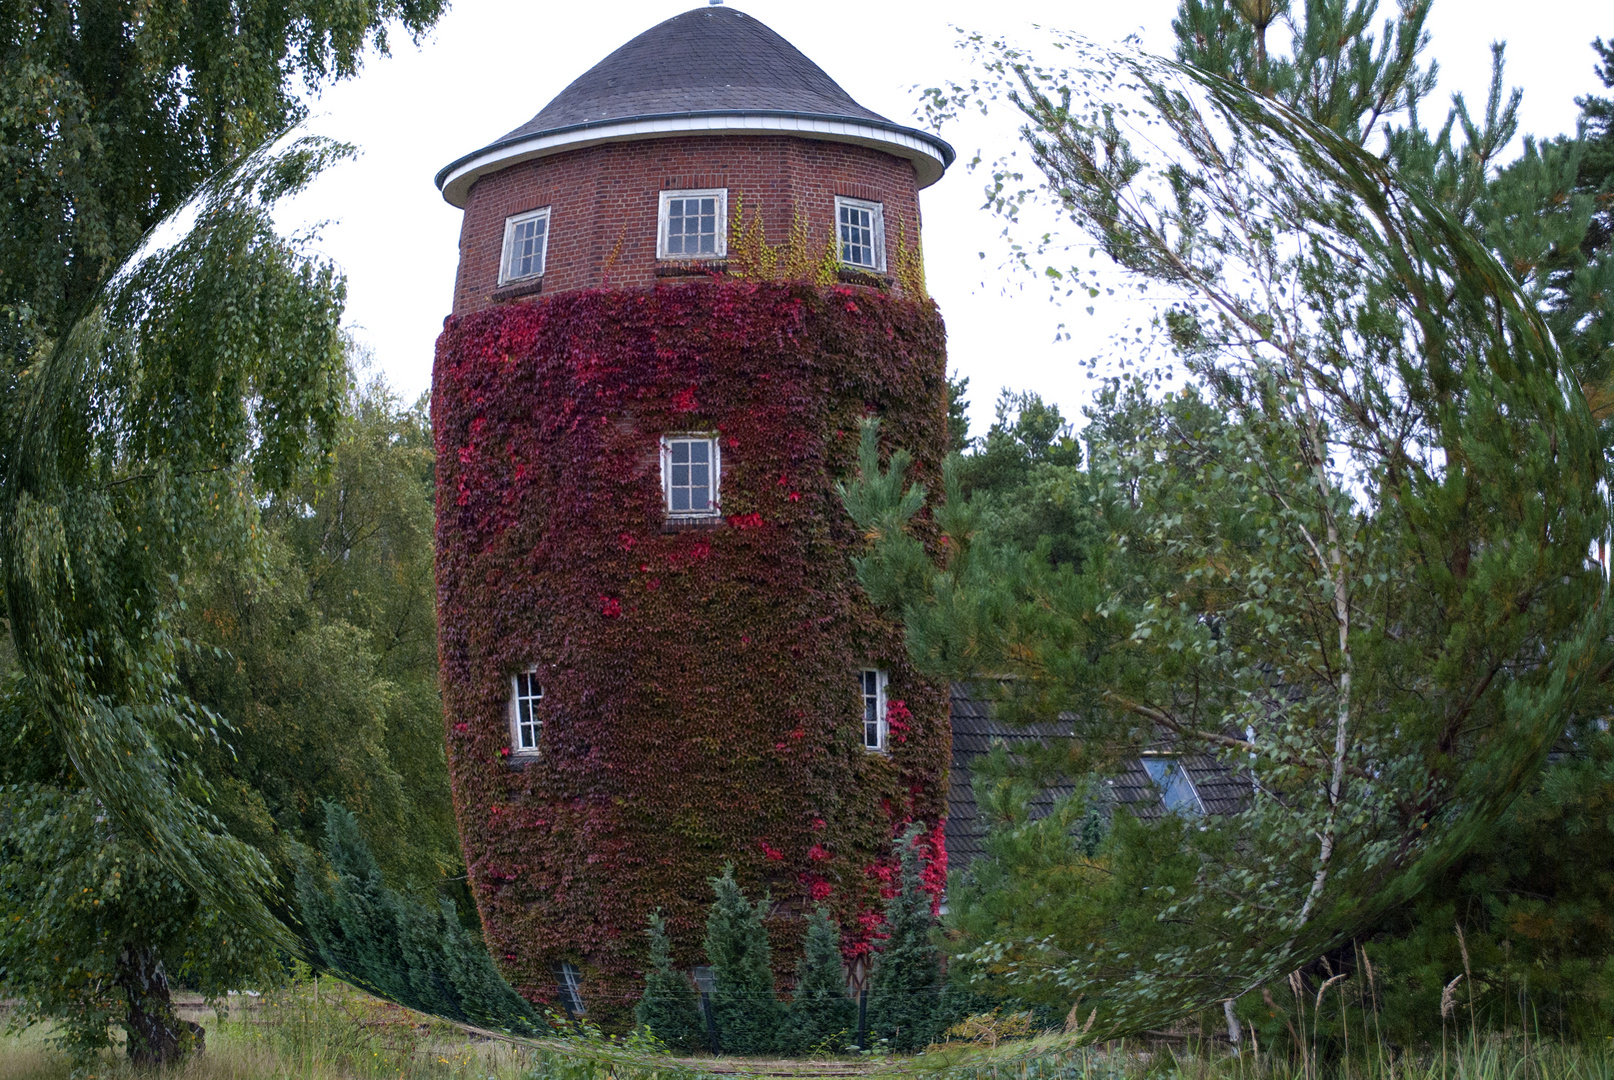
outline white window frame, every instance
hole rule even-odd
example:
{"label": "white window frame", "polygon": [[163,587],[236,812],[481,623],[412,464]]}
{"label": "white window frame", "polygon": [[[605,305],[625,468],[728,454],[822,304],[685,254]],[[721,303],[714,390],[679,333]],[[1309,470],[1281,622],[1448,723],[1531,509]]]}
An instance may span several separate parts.
{"label": "white window frame", "polygon": [[[866,667],[859,670],[859,687],[861,738],[864,749],[870,752],[885,753],[889,747],[888,697],[889,673],[884,669]],[[869,743],[868,712],[868,678],[872,674],[875,678],[875,730],[877,744]]]}
{"label": "white window frame", "polygon": [[[727,255],[727,238],[729,229],[727,203],[727,188],[714,189],[696,189],[664,190],[660,192],[658,211],[657,244],[657,260],[694,261],[724,259]],[[716,214],[714,252],[706,254],[669,253],[669,224],[670,204],[673,199],[701,198],[716,197]]]}
{"label": "white window frame", "polygon": [[[499,285],[535,280],[543,277],[547,266],[547,247],[550,236],[551,207],[546,206],[539,209],[506,217],[499,276]],[[511,273],[511,266],[514,255],[514,234],[517,226],[531,221],[544,220],[544,231],[538,259],[539,269],[535,272],[517,276]]]}
{"label": "white window frame", "polygon": [[[835,196],[835,231],[837,256],[842,266],[851,269],[883,273],[886,269],[885,239],[882,203],[843,196]],[[870,224],[874,265],[847,262],[844,256],[845,245],[841,230],[841,212],[843,207],[860,209],[870,211]]]}
{"label": "white window frame", "polygon": [[[670,519],[683,520],[696,520],[717,518],[721,516],[721,455],[720,438],[716,432],[672,432],[661,437],[660,454],[664,512]],[[681,511],[672,509],[672,444],[679,441],[706,442],[710,448],[710,497],[708,509],[699,511]]]}
{"label": "white window frame", "polygon": [[[511,733],[511,752],[513,756],[530,757],[538,755],[541,751],[543,722],[537,711],[544,697],[544,690],[538,679],[538,668],[534,666],[510,676],[509,718]],[[522,736],[521,703],[529,700],[532,704],[532,722],[529,726],[532,732],[532,746],[524,746]],[[537,689],[536,695],[521,693],[521,680],[525,676],[529,681],[529,686]]]}

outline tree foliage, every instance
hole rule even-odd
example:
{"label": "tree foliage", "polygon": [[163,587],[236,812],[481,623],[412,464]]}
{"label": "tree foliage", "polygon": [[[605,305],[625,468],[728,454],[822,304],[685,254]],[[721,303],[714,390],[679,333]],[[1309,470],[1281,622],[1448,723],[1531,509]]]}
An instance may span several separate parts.
{"label": "tree foliage", "polygon": [[[1607,528],[1601,439],[1571,369],[1532,302],[1456,213],[1397,178],[1355,142],[1358,127],[1315,123],[1279,102],[1189,68],[1062,37],[1060,66],[1039,66],[1025,51],[981,43],[989,79],[954,101],[1000,94],[1015,106],[1054,207],[1132,278],[1169,295],[1153,340],[1192,376],[1190,389],[1166,394],[1144,381],[1115,385],[1092,422],[1082,496],[1103,539],[1083,562],[1062,565],[993,536],[952,475],[947,501],[933,510],[948,539],[940,566],[907,527],[925,494],[904,484],[902,454],[883,467],[866,431],[864,483],[846,501],[873,544],[859,571],[872,596],[903,611],[916,659],[932,673],[1004,675],[1002,711],[1025,720],[1066,714],[1077,732],[1065,768],[1077,774],[1168,738],[1183,753],[1215,753],[1252,785],[1245,810],[1189,829],[1175,816],[1133,826],[1103,933],[1070,949],[1029,950],[1011,962],[1014,978],[1104,995],[1095,1035],[1129,1029],[1236,994],[1292,970],[1410,896],[1490,826],[1575,718],[1595,708],[1605,651],[1604,579],[1586,556]],[[996,195],[1010,213],[1035,191],[1016,197],[1001,174]]]}
{"label": "tree foliage", "polygon": [[[1104,931],[1111,905],[1112,851],[1109,828],[1096,784],[1086,783],[1053,801],[1041,815],[1031,809],[1045,788],[1000,746],[974,763],[971,770],[977,805],[988,826],[981,855],[950,878],[943,944],[948,952],[948,980],[985,997],[1003,998],[1028,994],[1035,1003],[1053,1005],[1061,1015],[1071,1006],[1069,991],[1057,985],[1013,986],[1004,979],[1028,950],[1051,948],[1068,955]],[[994,949],[979,951],[987,942],[995,943]]]}
{"label": "tree foliage", "polygon": [[6,228],[0,231],[0,313],[12,374],[26,364],[29,351],[61,338],[91,306],[104,282],[162,219],[185,203],[217,172],[230,168],[304,117],[307,107],[303,93],[356,73],[368,46],[385,52],[391,27],[419,36],[446,10],[441,0],[371,0],[339,6],[315,2],[226,4],[92,0],[79,4],[13,2],[0,7],[0,131]]}
{"label": "tree foliage", "polygon": [[705,944],[706,957],[713,970],[715,985],[710,995],[710,1006],[722,1051],[737,1054],[763,1054],[777,1050],[784,1011],[775,996],[770,943],[763,922],[767,901],[749,902],[734,879],[732,866],[726,866],[723,874],[711,881],[715,897],[707,918]]}
{"label": "tree foliage", "polygon": [[[225,742],[227,727],[188,691],[182,668],[198,651],[186,632],[186,592],[200,563],[252,555],[261,498],[283,489],[331,447],[347,381],[339,324],[344,288],[334,267],[275,232],[271,210],[347,150],[313,138],[268,147],[304,110],[297,95],[354,72],[367,45],[385,46],[389,23],[419,34],[442,12],[441,3],[385,0],[348,6],[112,3],[9,5],[0,10],[0,153],[4,157],[7,227],[0,236],[0,339],[7,379],[0,401],[0,565],[21,690],[34,715],[23,741],[49,731],[58,747],[55,764],[41,765],[64,799],[94,798],[108,844],[155,875],[159,866],[189,893],[149,917],[185,928],[192,903],[245,939],[291,943],[264,903],[273,890],[272,864],[220,822],[218,791],[202,760]],[[155,1005],[154,1034],[174,1028],[160,955],[139,975]],[[130,1049],[166,1061],[184,1046],[138,1038]],[[67,985],[31,982],[12,987],[45,1002]],[[93,866],[61,863],[59,882]],[[129,1021],[145,1008],[131,997]],[[117,929],[134,935],[134,915]]]}
{"label": "tree foliage", "polygon": [[921,831],[913,827],[896,842],[900,861],[896,892],[887,901],[884,924],[885,935],[870,980],[868,1006],[868,1037],[903,1053],[922,1049],[940,1036],[939,1011],[942,986],[940,958],[932,937],[935,926],[931,894],[922,887],[918,847]]}
{"label": "tree foliage", "polygon": [[644,994],[635,1009],[635,1022],[671,1048],[688,1052],[706,1049],[706,1036],[694,989],[687,974],[674,969],[664,920],[658,911],[649,918],[649,962],[646,970]]}
{"label": "tree foliage", "polygon": [[841,945],[841,931],[826,909],[820,908],[807,918],[803,956],[798,966],[787,1019],[781,1039],[781,1050],[788,1054],[804,1055],[826,1046],[835,1051],[842,1049],[855,1038],[856,1006],[848,994]]}
{"label": "tree foliage", "polygon": [[43,349],[13,386],[0,445],[0,563],[17,663],[78,780],[93,791],[126,838],[144,844],[207,902],[272,940],[287,940],[262,903],[271,882],[262,856],[224,831],[205,805],[208,789],[192,751],[219,735],[215,716],[186,695],[178,679],[179,661],[190,645],[174,629],[183,600],[178,588],[200,552],[239,550],[251,541],[257,492],[286,485],[306,460],[329,446],[342,406],[346,363],[338,325],[344,290],[333,268],[278,237],[269,214],[276,200],[299,189],[343,148],[303,139],[283,154],[258,156],[212,185],[199,203],[193,229],[132,265],[63,339]]}
{"label": "tree foliage", "polygon": [[308,860],[297,876],[298,910],[320,961],[329,969],[359,987],[429,1015],[532,1035],[545,1029],[532,1007],[502,979],[481,942],[465,932],[450,900],[444,898],[431,907],[390,889],[352,814],[336,803],[327,803],[323,852],[330,871]]}
{"label": "tree foliage", "polygon": [[[54,1041],[79,1062],[113,1044],[114,1033],[121,1029],[129,1057],[138,1065],[164,1060],[193,1046],[198,1032],[175,1015],[167,986],[172,979],[215,999],[242,984],[272,980],[278,960],[264,940],[219,911],[204,907],[196,894],[138,840],[126,837],[89,791],[24,781],[14,773],[0,789],[0,990],[17,1003],[16,1023],[55,1021]],[[12,721],[29,705],[15,677],[6,688],[5,707]]]}
{"label": "tree foliage", "polygon": [[432,898],[444,878],[462,875],[447,783],[441,707],[436,677],[436,627],[432,564],[432,452],[425,400],[405,409],[379,380],[349,391],[325,476],[302,476],[286,492],[270,498],[257,523],[259,541],[246,559],[219,552],[199,561],[189,585],[184,629],[203,648],[185,664],[184,686],[230,725],[228,746],[211,746],[199,756],[217,794],[213,806],[230,831],[267,855],[288,898],[299,846],[315,850],[323,840],[327,800],[352,809],[390,882],[407,894]]}

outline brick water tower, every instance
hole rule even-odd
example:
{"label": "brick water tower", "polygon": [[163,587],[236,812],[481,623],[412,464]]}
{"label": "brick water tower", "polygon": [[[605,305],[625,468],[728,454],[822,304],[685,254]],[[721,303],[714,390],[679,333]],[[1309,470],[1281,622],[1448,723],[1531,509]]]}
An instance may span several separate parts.
{"label": "brick water tower", "polygon": [[647,914],[665,912],[680,964],[698,966],[710,878],[729,862],[751,896],[769,895],[777,971],[792,969],[806,911],[826,905],[840,921],[852,970],[877,939],[894,838],[916,822],[926,831],[930,885],[940,889],[949,737],[947,690],[915,674],[899,632],[863,595],[850,560],[862,543],[835,490],[854,471],[860,421],[877,414],[886,443],[915,453],[915,478],[934,482],[947,443],[944,328],[923,287],[918,191],[940,178],[954,153],[942,140],[866,110],[781,36],[735,8],[708,5],[653,26],[586,72],[523,126],[445,167],[435,179],[446,200],[464,211],[453,311],[438,342],[434,373],[440,645],[451,771],[464,854],[490,946],[513,984],[529,997],[620,1023],[640,992]]}

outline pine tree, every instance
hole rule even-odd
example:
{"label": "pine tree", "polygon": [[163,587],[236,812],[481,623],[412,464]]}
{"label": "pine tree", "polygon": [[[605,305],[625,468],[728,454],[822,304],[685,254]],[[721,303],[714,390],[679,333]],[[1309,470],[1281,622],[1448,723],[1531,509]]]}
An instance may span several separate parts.
{"label": "pine tree", "polygon": [[693,990],[687,977],[673,968],[664,919],[659,911],[649,917],[650,964],[647,971],[644,994],[635,1009],[635,1020],[671,1048],[694,1052],[705,1047],[705,1035]]}
{"label": "pine tree", "polygon": [[783,1010],[774,994],[770,944],[761,918],[766,900],[755,904],[748,901],[734,879],[731,863],[718,878],[712,879],[715,899],[708,916],[705,950],[714,972],[715,988],[709,1002],[722,1051],[737,1054],[764,1054],[776,1051]]}
{"label": "pine tree", "polygon": [[886,1040],[891,1049],[908,1052],[922,1049],[937,1037],[938,1004],[941,987],[939,956],[931,935],[935,924],[929,894],[922,889],[917,845],[921,827],[914,825],[896,844],[900,862],[900,887],[898,893],[887,901],[885,916],[887,938],[878,955],[871,982],[868,1004],[868,1036],[871,1041]]}
{"label": "pine tree", "polygon": [[781,1049],[788,1054],[806,1054],[833,1038],[837,1048],[852,1040],[856,1018],[855,1005],[848,995],[840,945],[840,930],[824,908],[820,908],[809,918],[803,957],[797,968],[795,989],[781,1040]]}

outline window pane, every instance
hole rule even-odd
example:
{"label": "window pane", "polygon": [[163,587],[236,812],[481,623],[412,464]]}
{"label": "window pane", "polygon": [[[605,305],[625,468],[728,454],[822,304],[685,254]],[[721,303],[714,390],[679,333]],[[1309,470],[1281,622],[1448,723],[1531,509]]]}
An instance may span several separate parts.
{"label": "window pane", "polygon": [[666,255],[717,255],[717,241],[721,228],[721,199],[713,196],[671,198],[667,200]]}
{"label": "window pane", "polygon": [[717,478],[715,473],[716,449],[710,439],[668,439],[666,475],[668,510],[675,513],[706,513],[713,509]]}
{"label": "window pane", "polygon": [[1179,761],[1163,758],[1146,758],[1143,762],[1146,771],[1161,793],[1162,804],[1167,811],[1193,816],[1202,814],[1202,808],[1193,784]]}

